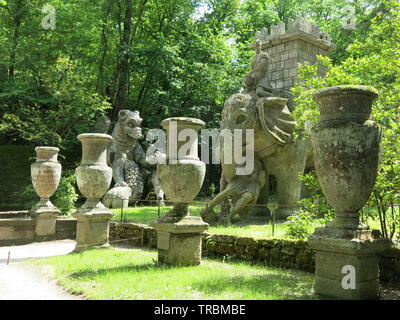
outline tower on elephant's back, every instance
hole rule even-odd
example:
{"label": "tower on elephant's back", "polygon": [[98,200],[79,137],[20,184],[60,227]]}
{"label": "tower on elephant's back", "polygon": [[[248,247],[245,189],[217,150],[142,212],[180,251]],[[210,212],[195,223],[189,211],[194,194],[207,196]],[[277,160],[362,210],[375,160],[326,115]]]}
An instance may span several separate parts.
{"label": "tower on elephant's back", "polygon": [[[302,18],[297,18],[294,20],[290,18],[287,27],[284,21],[272,26],[270,31],[265,28],[256,32],[256,40],[261,41],[261,49],[269,55],[268,68],[268,74],[273,89],[274,95],[284,97],[290,99],[290,89],[296,85],[298,75],[297,71],[299,64],[316,64],[318,55],[326,56],[337,47],[331,42],[331,37],[326,33],[320,31],[319,27],[308,21]],[[318,70],[322,76],[325,70],[322,68]]]}

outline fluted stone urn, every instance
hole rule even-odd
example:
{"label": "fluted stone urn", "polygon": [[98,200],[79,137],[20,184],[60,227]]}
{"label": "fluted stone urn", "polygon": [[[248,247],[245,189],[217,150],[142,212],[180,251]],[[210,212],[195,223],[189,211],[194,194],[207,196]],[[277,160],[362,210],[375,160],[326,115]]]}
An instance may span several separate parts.
{"label": "fluted stone urn", "polygon": [[76,168],[76,176],[78,188],[82,194],[87,199],[83,205],[73,215],[77,220],[77,234],[76,236],[77,246],[76,250],[83,250],[92,247],[107,247],[109,239],[109,221],[113,215],[112,211],[107,208],[102,204],[101,199],[110,187],[112,178],[112,170],[107,164],[107,148],[112,139],[111,135],[94,133],[83,133],[76,138],[82,142],[82,158],[81,165]]}
{"label": "fluted stone urn", "polygon": [[31,165],[31,177],[33,186],[35,191],[39,196],[40,200],[30,211],[31,218],[36,220],[35,234],[37,238],[54,236],[56,231],[56,220],[57,216],[60,212],[59,209],[54,206],[50,200],[50,198],[56,191],[60,181],[62,168],[61,164],[57,161],[59,149],[55,147],[49,147],[41,146],[35,148],[36,156],[36,162]]}
{"label": "fluted stone urn", "polygon": [[[377,173],[380,153],[381,131],[377,124],[371,119],[372,101],[377,98],[378,94],[374,88],[366,86],[338,86],[320,90],[315,95],[315,99],[320,107],[320,122],[313,127],[311,138],[313,146],[316,171],[322,190],[328,202],[335,209],[335,218],[324,228],[318,228],[309,238],[310,246],[317,250],[316,259],[316,277],[314,289],[316,293],[324,295],[347,299],[372,299],[378,297],[379,272],[377,253],[389,247],[389,241],[381,238],[378,230],[371,230],[366,226],[359,223],[359,211],[365,204],[373,189]],[[348,288],[341,283],[345,275],[341,272],[347,266],[354,267],[355,273],[355,288]]]}
{"label": "fluted stone urn", "polygon": [[197,135],[199,130],[204,126],[204,122],[198,119],[182,117],[164,119],[161,124],[167,133],[167,164],[158,164],[157,170],[161,186],[167,197],[173,204],[173,208],[163,217],[152,224],[158,233],[158,240],[157,244],[159,261],[167,264],[176,265],[196,265],[201,263],[201,249],[202,233],[208,228],[208,224],[199,217],[190,216],[188,207],[200,190],[204,180],[206,167],[204,163],[199,160],[198,155],[198,142]]}

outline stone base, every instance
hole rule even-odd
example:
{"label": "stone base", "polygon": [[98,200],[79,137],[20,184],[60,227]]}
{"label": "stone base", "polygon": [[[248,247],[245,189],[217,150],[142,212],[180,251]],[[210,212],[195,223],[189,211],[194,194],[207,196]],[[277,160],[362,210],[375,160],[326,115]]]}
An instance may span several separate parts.
{"label": "stone base", "polygon": [[111,211],[105,208],[103,209],[93,209],[90,211],[79,210],[72,215],[77,219],[76,240],[76,247],[75,251],[83,251],[83,250],[109,246],[109,221],[113,215]]}
{"label": "stone base", "polygon": [[186,216],[176,223],[166,223],[161,220],[151,224],[157,232],[157,237],[158,259],[160,263],[164,263],[170,265],[181,266],[198,265],[201,263],[202,235],[203,232],[208,229],[208,224],[203,222],[203,220],[199,217]]}
{"label": "stone base", "polygon": [[308,240],[310,247],[316,250],[316,265],[314,289],[315,293],[324,296],[332,297],[338,299],[355,300],[375,299],[379,298],[379,270],[378,253],[390,248],[391,241],[380,238],[380,234],[375,230],[353,230],[322,228],[318,228],[314,234],[310,236]]}
{"label": "stone base", "polygon": [[57,217],[60,213],[59,209],[53,206],[45,207],[35,206],[29,211],[30,217],[34,220],[36,224],[35,229],[35,236],[39,239],[43,239],[48,237],[50,238],[55,236],[56,232],[56,221]]}

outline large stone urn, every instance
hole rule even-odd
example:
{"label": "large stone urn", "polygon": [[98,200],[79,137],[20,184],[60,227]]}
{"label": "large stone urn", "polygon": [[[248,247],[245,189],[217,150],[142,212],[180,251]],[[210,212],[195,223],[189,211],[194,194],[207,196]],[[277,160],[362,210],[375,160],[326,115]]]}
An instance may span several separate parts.
{"label": "large stone urn", "polygon": [[92,133],[80,134],[77,138],[82,142],[82,159],[81,164],[76,170],[76,177],[79,190],[87,199],[83,205],[77,211],[73,216],[77,219],[77,232],[76,237],[77,245],[76,250],[83,250],[92,247],[105,247],[109,246],[109,221],[114,214],[102,204],[101,199],[110,187],[112,176],[112,170],[107,164],[107,148],[112,139],[111,135]]}
{"label": "large stone urn", "polygon": [[[313,145],[316,171],[322,190],[328,201],[335,211],[335,218],[324,228],[318,228],[309,239],[310,246],[317,250],[316,259],[316,274],[314,290],[318,294],[347,299],[372,299],[378,297],[379,269],[377,253],[387,248],[390,244],[388,240],[381,239],[379,230],[369,230],[368,226],[360,224],[359,217],[359,211],[365,204],[372,192],[376,177],[380,153],[381,131],[377,124],[372,121],[371,114],[373,100],[379,95],[374,88],[365,86],[338,86],[320,90],[315,95],[315,100],[320,106],[320,121],[312,130],[311,140]],[[354,279],[354,286],[343,285],[343,279],[346,275],[343,270],[354,270],[354,278],[347,274],[349,280]]]}
{"label": "large stone urn", "polygon": [[[190,216],[188,207],[200,190],[204,180],[206,167],[204,163],[199,160],[198,155],[198,142],[197,135],[199,130],[204,126],[204,122],[198,119],[181,117],[164,119],[161,124],[167,133],[167,164],[158,164],[158,175],[162,189],[165,193],[167,197],[173,204],[173,208],[163,217],[152,224],[158,233],[158,240],[157,244],[159,261],[167,264],[176,265],[196,265],[201,263],[201,249],[202,233],[208,228],[208,224],[199,217]],[[187,137],[188,130],[191,138]]]}
{"label": "large stone urn", "polygon": [[33,186],[35,191],[39,196],[40,200],[30,211],[31,218],[36,221],[35,232],[36,238],[47,238],[55,235],[56,229],[56,219],[60,211],[51,203],[50,198],[54,193],[56,191],[60,181],[62,167],[58,160],[57,161],[59,149],[55,147],[46,147],[43,146],[35,148],[36,154],[36,162],[31,165],[31,177]]}

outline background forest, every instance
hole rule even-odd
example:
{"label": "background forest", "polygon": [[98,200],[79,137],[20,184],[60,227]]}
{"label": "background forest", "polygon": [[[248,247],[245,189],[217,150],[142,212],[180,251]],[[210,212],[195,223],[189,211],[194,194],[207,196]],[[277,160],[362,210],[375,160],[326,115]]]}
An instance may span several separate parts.
{"label": "background forest", "polygon": [[[400,50],[400,6],[398,0],[115,0],[0,0],[0,143],[3,149],[12,145],[50,145],[59,147],[65,160],[65,175],[70,174],[80,157],[80,145],[76,138],[77,134],[88,131],[100,115],[107,114],[114,122],[119,109],[140,110],[145,129],[158,127],[162,119],[173,116],[193,116],[205,120],[207,127],[218,128],[224,99],[242,88],[242,78],[249,69],[253,51],[248,48],[253,43],[256,31],[281,21],[287,22],[290,18],[305,17],[330,34],[337,48],[328,59],[320,59],[328,71],[326,79],[317,77],[316,66],[301,67],[301,83],[293,90],[296,103],[295,116],[300,125],[315,121],[318,110],[312,99],[312,93],[324,86],[351,83],[375,85],[381,93],[375,112],[375,118],[384,128],[384,138],[381,170],[374,196],[375,205],[385,211],[398,201],[400,182],[399,138]],[[203,195],[215,191],[219,178],[219,168],[211,165],[203,189]],[[41,9],[48,4],[56,9],[56,28],[44,29],[41,22],[48,14]],[[355,29],[346,29],[341,26],[350,18],[345,8],[349,4],[355,8]]]}

